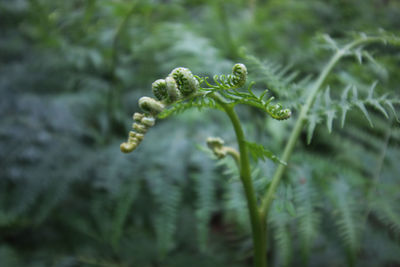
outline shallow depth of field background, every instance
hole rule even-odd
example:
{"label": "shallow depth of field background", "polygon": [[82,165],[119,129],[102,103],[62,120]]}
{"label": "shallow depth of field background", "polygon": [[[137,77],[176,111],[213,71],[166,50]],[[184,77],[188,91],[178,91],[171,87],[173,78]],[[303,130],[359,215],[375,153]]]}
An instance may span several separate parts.
{"label": "shallow depth of field background", "polygon": [[[349,38],[351,32],[378,32],[380,28],[400,35],[400,2],[395,0],[233,0],[163,0],[142,1],[128,0],[0,0],[0,267],[33,266],[138,266],[142,267],[171,266],[251,266],[251,240],[246,207],[239,182],[202,149],[208,136],[220,136],[233,146],[235,139],[229,122],[220,111],[195,110],[157,122],[134,153],[126,155],[119,152],[119,144],[126,140],[134,112],[138,111],[137,100],[144,95],[151,96],[151,82],[163,78],[175,67],[182,66],[201,76],[230,73],[232,65],[255,57],[262,62],[280,64],[299,72],[299,79],[308,75],[314,79],[333,52],[322,48],[317,37],[325,32],[334,38]],[[330,135],[324,121],[317,125],[311,144],[307,145],[305,133],[299,141],[291,167],[279,191],[270,225],[269,258],[271,266],[400,266],[400,214],[398,209],[400,186],[400,126],[391,112],[388,120],[374,109],[369,109],[375,127],[371,128],[360,110],[351,111],[343,129],[336,120]],[[338,96],[346,84],[355,84],[361,89],[378,80],[377,94],[398,95],[400,87],[400,49],[376,45],[370,49],[379,63],[359,65],[354,58],[344,60],[328,78],[332,94]],[[285,122],[277,122],[247,107],[239,110],[248,138],[261,143],[279,156],[297,115]],[[275,164],[266,160],[256,170],[258,176],[270,180]],[[268,89],[261,72],[254,67],[250,77],[258,82],[255,88]]]}

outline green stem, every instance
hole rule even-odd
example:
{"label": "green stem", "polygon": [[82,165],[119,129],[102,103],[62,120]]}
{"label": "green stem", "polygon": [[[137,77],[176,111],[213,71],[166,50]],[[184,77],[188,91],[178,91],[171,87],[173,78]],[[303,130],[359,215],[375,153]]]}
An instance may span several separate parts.
{"label": "green stem", "polygon": [[249,212],[251,224],[253,241],[254,259],[254,267],[266,267],[266,245],[264,224],[262,222],[258,208],[256,196],[253,187],[251,176],[250,165],[247,147],[245,141],[244,133],[239,119],[235,111],[233,106],[225,102],[222,97],[216,94],[212,94],[211,97],[217,101],[227,114],[230,119],[234,129],[239,147],[240,159],[240,175],[242,183],[243,184]]}
{"label": "green stem", "polygon": [[235,149],[231,147],[226,146],[223,148],[226,152],[228,156],[229,154],[235,161],[235,162],[237,165],[240,171],[240,156],[239,152]]}
{"label": "green stem", "polygon": [[[344,56],[346,56],[351,49],[361,44],[381,41],[382,39],[378,37],[364,37],[356,40],[352,42],[340,49],[333,55],[320,74],[318,78],[310,89],[305,105],[301,109],[300,114],[292,131],[283,153],[282,159],[284,162],[288,162],[305,123],[308,113],[314,102],[318,92],[326,78],[338,61]],[[267,219],[268,213],[276,191],[283,174],[287,167],[287,165],[280,164],[277,168],[272,179],[272,181],[263,199],[261,207],[261,217],[265,222]]]}

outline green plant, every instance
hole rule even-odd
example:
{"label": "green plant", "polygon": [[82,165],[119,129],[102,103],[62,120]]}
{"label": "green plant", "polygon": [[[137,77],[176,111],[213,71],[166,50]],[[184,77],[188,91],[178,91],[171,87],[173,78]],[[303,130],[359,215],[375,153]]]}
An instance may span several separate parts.
{"label": "green plant", "polygon": [[[324,93],[324,104],[315,105],[316,99],[320,97],[320,92],[327,77],[338,62],[343,58],[349,56],[355,56],[361,64],[364,57],[373,61],[371,55],[364,50],[364,46],[373,43],[388,43],[396,45],[400,45],[400,40],[394,36],[384,33],[376,36],[368,36],[364,34],[355,35],[352,41],[342,46],[327,35],[322,36],[325,41],[335,52],[329,61],[324,67],[316,80],[309,83],[309,87],[304,93],[305,103],[292,103],[293,106],[300,106],[300,112],[280,159],[260,144],[253,143],[246,139],[241,123],[235,109],[236,104],[244,104],[256,108],[270,115],[275,120],[287,120],[291,115],[291,110],[283,108],[281,104],[273,104],[274,97],[265,98],[269,90],[262,91],[258,96],[252,89],[254,83],[250,82],[245,91],[240,90],[246,83],[248,73],[245,65],[239,63],[234,65],[231,74],[227,75],[213,76],[214,85],[210,83],[207,78],[194,76],[188,68],[176,68],[166,78],[155,81],[152,86],[156,99],[145,97],[139,98],[139,106],[144,113],[135,113],[133,117],[134,123],[127,142],[121,144],[121,151],[126,153],[134,150],[143,139],[148,129],[155,125],[155,118],[165,118],[170,115],[183,112],[190,108],[212,108],[222,110],[229,118],[235,131],[239,152],[228,146],[224,146],[224,141],[219,138],[208,138],[207,144],[217,158],[223,158],[228,155],[232,157],[236,163],[245,193],[251,223],[255,266],[262,267],[267,265],[266,255],[267,247],[267,222],[269,218],[271,205],[276,196],[278,187],[304,126],[308,122],[308,139],[310,143],[317,121],[321,121],[321,114],[326,117],[328,131],[332,132],[332,124],[338,110],[342,112],[342,128],[348,111],[353,107],[358,107],[367,118],[372,127],[372,122],[365,106],[369,104],[389,119],[388,109],[396,115],[394,105],[400,102],[385,95],[377,98],[373,95],[377,83],[373,83],[366,99],[360,100],[357,93],[357,88],[349,85],[342,94],[341,100],[336,102],[331,99],[329,88]],[[257,159],[267,158],[279,163],[265,193],[258,196],[254,188],[249,156],[249,152]],[[345,233],[349,246],[354,249],[356,245],[355,231],[352,224],[351,208],[347,204],[344,197],[336,204],[343,217],[343,221],[338,223]],[[272,77],[271,88],[285,90],[291,87],[291,83],[294,77],[287,73],[286,69],[279,73],[276,68],[268,74]],[[313,198],[311,191],[303,191],[298,194],[298,199]],[[315,234],[311,228],[301,225],[305,230],[305,234],[312,238]],[[315,224],[319,218],[304,216],[309,219],[308,224]],[[306,215],[314,208],[310,207],[298,211]],[[336,187],[338,193],[345,191],[339,182]],[[381,218],[394,218],[394,214],[390,212]],[[271,220],[279,225],[280,218]],[[352,99],[348,100],[350,89],[352,93]]]}

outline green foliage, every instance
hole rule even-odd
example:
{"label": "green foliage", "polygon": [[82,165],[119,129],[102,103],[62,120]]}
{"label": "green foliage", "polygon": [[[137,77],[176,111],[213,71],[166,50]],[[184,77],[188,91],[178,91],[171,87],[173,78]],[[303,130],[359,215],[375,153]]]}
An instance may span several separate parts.
{"label": "green foliage", "polygon": [[273,231],[273,235],[277,248],[277,261],[276,265],[283,266],[290,266],[292,259],[292,239],[291,232],[289,228],[290,226],[291,216],[287,213],[277,209],[273,209],[271,213],[269,224],[271,225],[271,231]]}
{"label": "green foliage", "polygon": [[358,212],[354,206],[351,196],[349,196],[349,190],[348,186],[344,183],[339,180],[332,185],[332,192],[335,196],[333,201],[334,207],[336,211],[337,217],[336,222],[338,229],[339,234],[343,241],[347,251],[350,258],[349,261],[353,264],[355,256],[359,248],[359,231],[360,225],[358,225],[359,218],[357,218]]}
{"label": "green foliage", "polygon": [[200,112],[202,109],[209,108],[213,108],[217,109],[218,107],[213,99],[206,98],[202,96],[198,96],[200,97],[196,97],[189,99],[191,100],[183,101],[184,100],[178,101],[168,108],[163,110],[158,116],[161,119],[163,119],[173,115],[177,115],[184,112],[189,109],[193,108],[197,108]]}
{"label": "green foliage", "polygon": [[[382,266],[399,264],[399,167],[398,86],[399,50],[383,43],[398,45],[400,6],[397,1],[294,1],[167,1],[100,1],[0,0],[0,153],[0,266],[248,266],[251,255],[250,224],[245,196],[235,161],[230,158],[219,159],[216,166],[191,144],[204,144],[208,135],[222,136],[228,145],[234,145],[231,127],[219,112],[208,113],[207,109],[222,109],[208,94],[220,93],[235,107],[243,122],[248,148],[256,158],[272,160],[254,162],[251,171],[257,199],[270,187],[272,175],[288,134],[306,100],[307,93],[329,56],[349,41],[363,37],[359,33],[348,35],[349,31],[375,33],[383,42],[351,49],[328,77],[322,90],[307,117],[307,128],[302,131],[293,159],[287,162],[288,171],[279,186],[268,221],[270,266]],[[187,66],[198,76],[205,96],[194,96],[171,103],[157,117],[164,118],[180,114],[167,122],[160,121],[146,135],[136,153],[128,156],[120,154],[117,147],[130,124],[126,114],[137,112],[137,98],[149,94],[152,81],[168,74],[175,66]],[[248,79],[257,83],[238,84],[235,73],[206,80],[218,73],[230,73],[235,62],[244,62],[248,68]],[[285,108],[291,109],[291,118],[282,122],[270,119],[286,119]],[[243,109],[243,103],[255,108]]]}
{"label": "green foliage", "polygon": [[[288,109],[283,109],[282,104],[271,104],[275,97],[271,97],[265,101],[264,98],[268,92],[268,90],[263,91],[260,96],[256,96],[252,89],[251,89],[254,83],[250,83],[247,89],[247,92],[239,91],[235,88],[238,86],[230,81],[234,76],[228,75],[227,79],[223,74],[221,77],[215,76],[214,80],[217,85],[212,85],[208,83],[207,78],[203,79],[200,79],[200,82],[204,82],[211,88],[204,88],[206,94],[219,93],[233,105],[242,104],[249,105],[257,108],[269,114],[273,118],[277,120],[285,120],[289,118],[292,112]],[[245,65],[241,64],[235,64],[234,69],[236,65]]]}
{"label": "green foliage", "polygon": [[268,158],[277,163],[285,164],[287,163],[283,162],[275,155],[270,151],[265,148],[261,145],[256,143],[246,142],[246,144],[249,149],[249,151],[255,160],[262,159],[260,160],[264,160]]}
{"label": "green foliage", "polygon": [[298,228],[301,245],[301,251],[304,263],[308,263],[312,250],[314,242],[315,241],[319,231],[319,226],[321,219],[320,220],[321,215],[316,211],[318,205],[318,201],[316,193],[311,176],[309,171],[301,176],[300,181],[296,189],[296,202],[298,222]]}
{"label": "green foliage", "polygon": [[298,71],[292,71],[292,65],[284,66],[280,65],[279,63],[267,61],[266,62],[262,62],[254,56],[245,53],[244,57],[249,65],[249,67],[255,77],[257,82],[260,82],[266,85],[266,87],[281,99],[288,100],[286,104],[291,106],[289,107],[296,106],[296,101],[292,101],[300,95],[301,91],[309,85],[310,80],[311,76],[306,76],[303,78],[299,78],[300,74]]}
{"label": "green foliage", "polygon": [[326,89],[323,95],[323,100],[321,100],[322,94],[318,97],[312,111],[308,116],[308,121],[307,142],[310,143],[316,126],[325,119],[327,128],[329,132],[332,132],[334,118],[340,117],[335,114],[341,113],[340,118],[340,124],[343,129],[346,120],[347,112],[354,108],[356,108],[360,110],[367,120],[371,127],[373,127],[373,123],[366,107],[371,107],[382,114],[384,117],[389,118],[389,111],[397,118],[397,114],[394,105],[399,104],[400,100],[396,98],[390,97],[386,94],[378,97],[374,97],[374,90],[378,82],[374,82],[370,87],[368,91],[368,95],[363,99],[359,99],[357,86],[349,85],[342,92],[339,100],[332,100],[329,87]]}

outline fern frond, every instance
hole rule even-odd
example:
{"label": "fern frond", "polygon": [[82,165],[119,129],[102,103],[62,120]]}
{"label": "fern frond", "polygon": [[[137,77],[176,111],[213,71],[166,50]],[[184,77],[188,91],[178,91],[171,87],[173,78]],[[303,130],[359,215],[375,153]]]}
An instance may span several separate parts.
{"label": "fern frond", "polygon": [[139,183],[132,183],[131,185],[127,186],[125,190],[121,194],[118,199],[113,220],[112,227],[111,244],[116,248],[121,237],[124,229],[124,225],[126,221],[129,214],[129,211],[132,205],[138,194],[139,190]]}
{"label": "fern frond", "polygon": [[354,259],[359,248],[359,228],[357,217],[357,212],[355,209],[355,205],[351,198],[351,194],[349,194],[349,187],[345,182],[341,180],[337,180],[332,186],[331,196],[334,206],[336,209],[337,218],[335,218],[339,233],[339,235],[344,243],[348,254],[350,263],[353,263]]}
{"label": "fern frond", "polygon": [[[381,113],[388,119],[388,113],[384,107],[384,105],[388,106],[396,117],[396,113],[393,107],[394,104],[398,104],[400,103],[399,99],[393,98],[389,99],[387,94],[381,96],[377,98],[373,96],[374,92],[377,82],[374,82],[370,87],[369,92],[367,97],[363,99],[359,99],[357,94],[358,89],[354,86],[351,87],[352,91],[352,99],[348,99],[348,94],[343,94],[341,104],[345,103],[345,105],[351,109],[352,107],[356,107],[361,110],[364,115],[367,119],[372,128],[373,124],[371,119],[365,106],[370,106],[372,107]],[[342,126],[346,117],[346,112],[342,116]],[[346,88],[348,93],[349,89]],[[337,105],[340,106],[340,104]]]}
{"label": "fern frond", "polygon": [[196,109],[201,110],[205,108],[212,108],[217,109],[219,108],[217,104],[214,100],[210,98],[206,98],[202,96],[198,96],[185,101],[178,101],[163,110],[158,116],[158,118],[163,119],[168,117],[172,115],[176,115],[184,112],[189,109],[194,108],[198,108]]}
{"label": "fern frond", "polygon": [[235,222],[239,227],[247,232],[250,232],[250,223],[248,215],[247,207],[247,203],[245,197],[243,188],[240,181],[236,180],[225,184],[223,208],[225,212],[224,217],[229,221]]}
{"label": "fern frond", "polygon": [[380,200],[374,202],[372,206],[373,213],[375,213],[380,221],[387,226],[394,232],[398,235],[400,234],[400,215],[398,208],[394,207],[385,201],[378,201]]}
{"label": "fern frond", "polygon": [[290,66],[283,66],[275,62],[262,62],[257,58],[253,56],[249,55],[244,55],[247,63],[256,77],[260,77],[260,81],[262,81],[266,83],[269,90],[270,90],[275,94],[282,97],[288,97],[289,94],[292,93],[293,83],[298,77],[300,73],[290,70],[293,68]]}
{"label": "fern frond", "polygon": [[313,136],[313,134],[317,125],[322,120],[320,116],[317,114],[313,113],[307,116],[307,125],[308,123],[307,130],[307,144],[310,144]]}
{"label": "fern frond", "polygon": [[261,194],[266,191],[269,184],[270,184],[271,180],[263,170],[259,167],[253,167],[251,172],[252,176],[253,185],[256,192]]}
{"label": "fern frond", "polygon": [[268,150],[262,145],[255,143],[250,142],[246,142],[247,148],[248,146],[249,151],[254,159],[256,160],[260,159],[264,161],[268,158],[269,159],[277,163],[283,164],[286,165],[286,163],[281,160],[272,152]]}
{"label": "fern frond", "polygon": [[325,118],[328,131],[331,132],[333,123],[337,113],[341,113],[340,120],[341,127],[345,127],[344,126],[348,111],[356,108],[360,110],[367,120],[370,126],[373,127],[373,123],[367,107],[371,107],[380,113],[386,118],[389,118],[389,111],[398,119],[394,105],[400,104],[400,99],[394,98],[393,97],[389,98],[387,94],[382,95],[378,97],[374,96],[374,91],[378,82],[373,82],[369,88],[367,96],[363,98],[358,97],[358,88],[353,85],[348,85],[343,91],[339,100],[331,98],[330,90],[329,86],[325,91],[323,101],[321,101],[321,95],[318,96],[313,108],[307,118],[308,122],[307,141],[310,142],[312,138],[315,127]]}
{"label": "fern frond", "polygon": [[195,181],[196,185],[195,188],[197,195],[196,208],[196,212],[195,212],[197,224],[196,225],[197,230],[197,234],[200,250],[205,251],[207,250],[208,232],[209,224],[212,214],[215,210],[216,196],[215,198],[216,189],[214,175],[206,169],[201,173],[194,176]]}
{"label": "fern frond", "polygon": [[215,79],[217,86],[209,84],[206,78],[203,80],[210,87],[202,89],[206,94],[206,95],[217,92],[230,102],[229,103],[234,105],[241,104],[249,105],[257,108],[269,114],[273,118],[277,120],[284,120],[288,119],[291,115],[291,111],[288,109],[284,109],[281,104],[271,104],[275,97],[271,97],[267,100],[263,100],[268,92],[268,90],[263,91],[258,97],[253,91],[252,88],[255,83],[253,82],[249,84],[246,91],[238,91],[234,85],[233,87],[228,84],[218,82],[218,79]]}
{"label": "fern frond", "polygon": [[176,232],[177,218],[181,200],[182,194],[182,190],[177,186],[167,183],[166,183],[161,187],[166,191],[160,192],[155,192],[156,194],[154,196],[157,202],[159,209],[157,215],[154,219],[154,225],[156,233],[157,240],[158,250],[160,257],[165,257],[166,254],[175,247],[175,240],[174,236]]}
{"label": "fern frond", "polygon": [[314,241],[317,236],[318,232],[318,228],[320,223],[320,215],[315,211],[315,206],[318,202],[316,198],[316,192],[314,188],[311,174],[310,171],[306,177],[301,177],[301,181],[296,188],[295,193],[296,206],[298,222],[298,229],[301,241],[301,248],[303,260],[307,264]]}
{"label": "fern frond", "polygon": [[287,212],[283,211],[279,211],[275,208],[271,210],[269,218],[269,223],[272,229],[273,237],[277,247],[277,254],[279,261],[278,266],[290,266],[292,258],[292,241],[293,237],[291,236],[291,232],[289,228],[290,226],[291,218]]}
{"label": "fern frond", "polygon": [[200,82],[200,83],[204,82],[207,86],[211,87],[208,89],[215,90],[224,90],[233,89],[241,87],[246,83],[247,77],[247,69],[245,65],[240,63],[238,63],[233,66],[232,70],[232,74],[226,75],[215,75],[213,78],[215,85],[210,84],[207,79],[209,79],[207,77],[202,79],[197,78]]}

